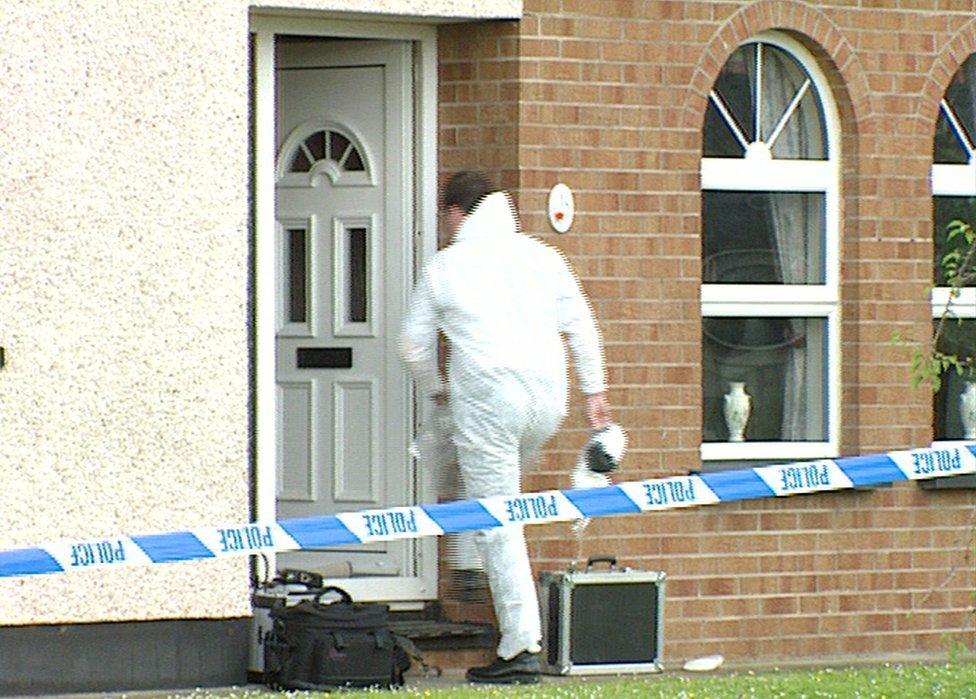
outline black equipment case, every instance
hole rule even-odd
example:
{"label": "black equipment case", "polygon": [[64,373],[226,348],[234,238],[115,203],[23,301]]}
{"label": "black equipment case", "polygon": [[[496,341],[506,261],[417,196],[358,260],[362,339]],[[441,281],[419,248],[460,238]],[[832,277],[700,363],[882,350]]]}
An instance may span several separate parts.
{"label": "black equipment case", "polygon": [[[584,571],[546,572],[540,575],[540,602],[543,620],[543,667],[548,674],[571,675],[662,672],[664,591],[665,573],[616,568],[615,557],[590,558]],[[609,563],[609,569],[597,571],[592,569],[595,563]]]}

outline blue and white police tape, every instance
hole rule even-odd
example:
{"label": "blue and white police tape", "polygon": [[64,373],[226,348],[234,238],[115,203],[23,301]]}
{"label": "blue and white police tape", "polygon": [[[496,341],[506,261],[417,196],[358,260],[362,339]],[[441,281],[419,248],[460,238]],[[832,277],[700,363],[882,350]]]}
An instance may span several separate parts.
{"label": "blue and white police tape", "polygon": [[0,551],[0,577],[24,576],[121,566],[141,566],[180,561],[207,559],[424,537],[504,526],[572,521],[587,518],[715,504],[755,498],[776,497],[976,473],[976,443],[893,452],[883,454],[793,463],[622,483],[608,487],[551,491],[437,504],[397,507],[270,522],[262,522],[144,535],[122,535]]}

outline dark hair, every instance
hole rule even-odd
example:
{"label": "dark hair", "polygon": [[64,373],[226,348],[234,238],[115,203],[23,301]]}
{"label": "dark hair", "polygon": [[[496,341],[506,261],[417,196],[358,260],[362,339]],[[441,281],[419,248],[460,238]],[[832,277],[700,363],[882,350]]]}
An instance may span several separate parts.
{"label": "dark hair", "polygon": [[471,213],[485,196],[495,191],[486,175],[479,171],[462,171],[453,175],[448,181],[444,188],[441,202],[442,208],[446,209],[451,206],[455,206],[465,213]]}

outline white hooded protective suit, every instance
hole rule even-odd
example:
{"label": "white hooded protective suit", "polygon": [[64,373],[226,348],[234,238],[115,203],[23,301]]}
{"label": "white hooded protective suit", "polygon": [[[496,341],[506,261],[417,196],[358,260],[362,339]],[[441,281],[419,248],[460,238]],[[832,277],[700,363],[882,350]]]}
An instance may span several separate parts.
{"label": "white hooded protective suit", "polygon": [[[605,391],[604,363],[597,327],[575,275],[559,251],[519,232],[509,195],[497,191],[484,198],[463,221],[451,245],[435,254],[418,283],[404,327],[401,351],[422,392],[430,394],[443,390],[437,367],[436,345],[437,331],[442,330],[449,342],[448,384],[458,458],[468,497],[476,498],[520,493],[520,464],[528,461],[557,429],[567,410],[567,363],[560,333],[565,333],[572,351],[582,392],[589,394]],[[487,573],[500,633],[498,656],[508,659],[524,650],[539,651],[541,635],[537,595],[521,526],[508,526],[479,532],[476,541]]]}

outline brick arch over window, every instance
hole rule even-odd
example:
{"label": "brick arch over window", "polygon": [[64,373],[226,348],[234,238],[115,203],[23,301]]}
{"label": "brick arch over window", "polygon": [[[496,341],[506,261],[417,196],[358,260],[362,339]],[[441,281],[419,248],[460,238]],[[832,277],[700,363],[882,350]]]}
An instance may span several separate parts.
{"label": "brick arch over window", "polygon": [[951,80],[963,63],[971,54],[976,53],[976,17],[963,26],[935,58],[930,69],[925,77],[921,95],[918,101],[915,121],[917,134],[925,135],[930,142],[934,137],[936,125],[939,117],[939,103],[944,96]]}
{"label": "brick arch over window", "polygon": [[825,14],[802,3],[791,0],[762,0],[736,12],[726,20],[707,44],[692,78],[682,111],[682,126],[691,130],[700,129],[707,105],[708,95],[724,64],[734,50],[745,41],[763,31],[776,30],[788,32],[805,45],[823,67],[840,113],[845,153],[849,153],[847,140],[857,133],[856,124],[863,124],[875,114],[866,74],[848,41]]}

